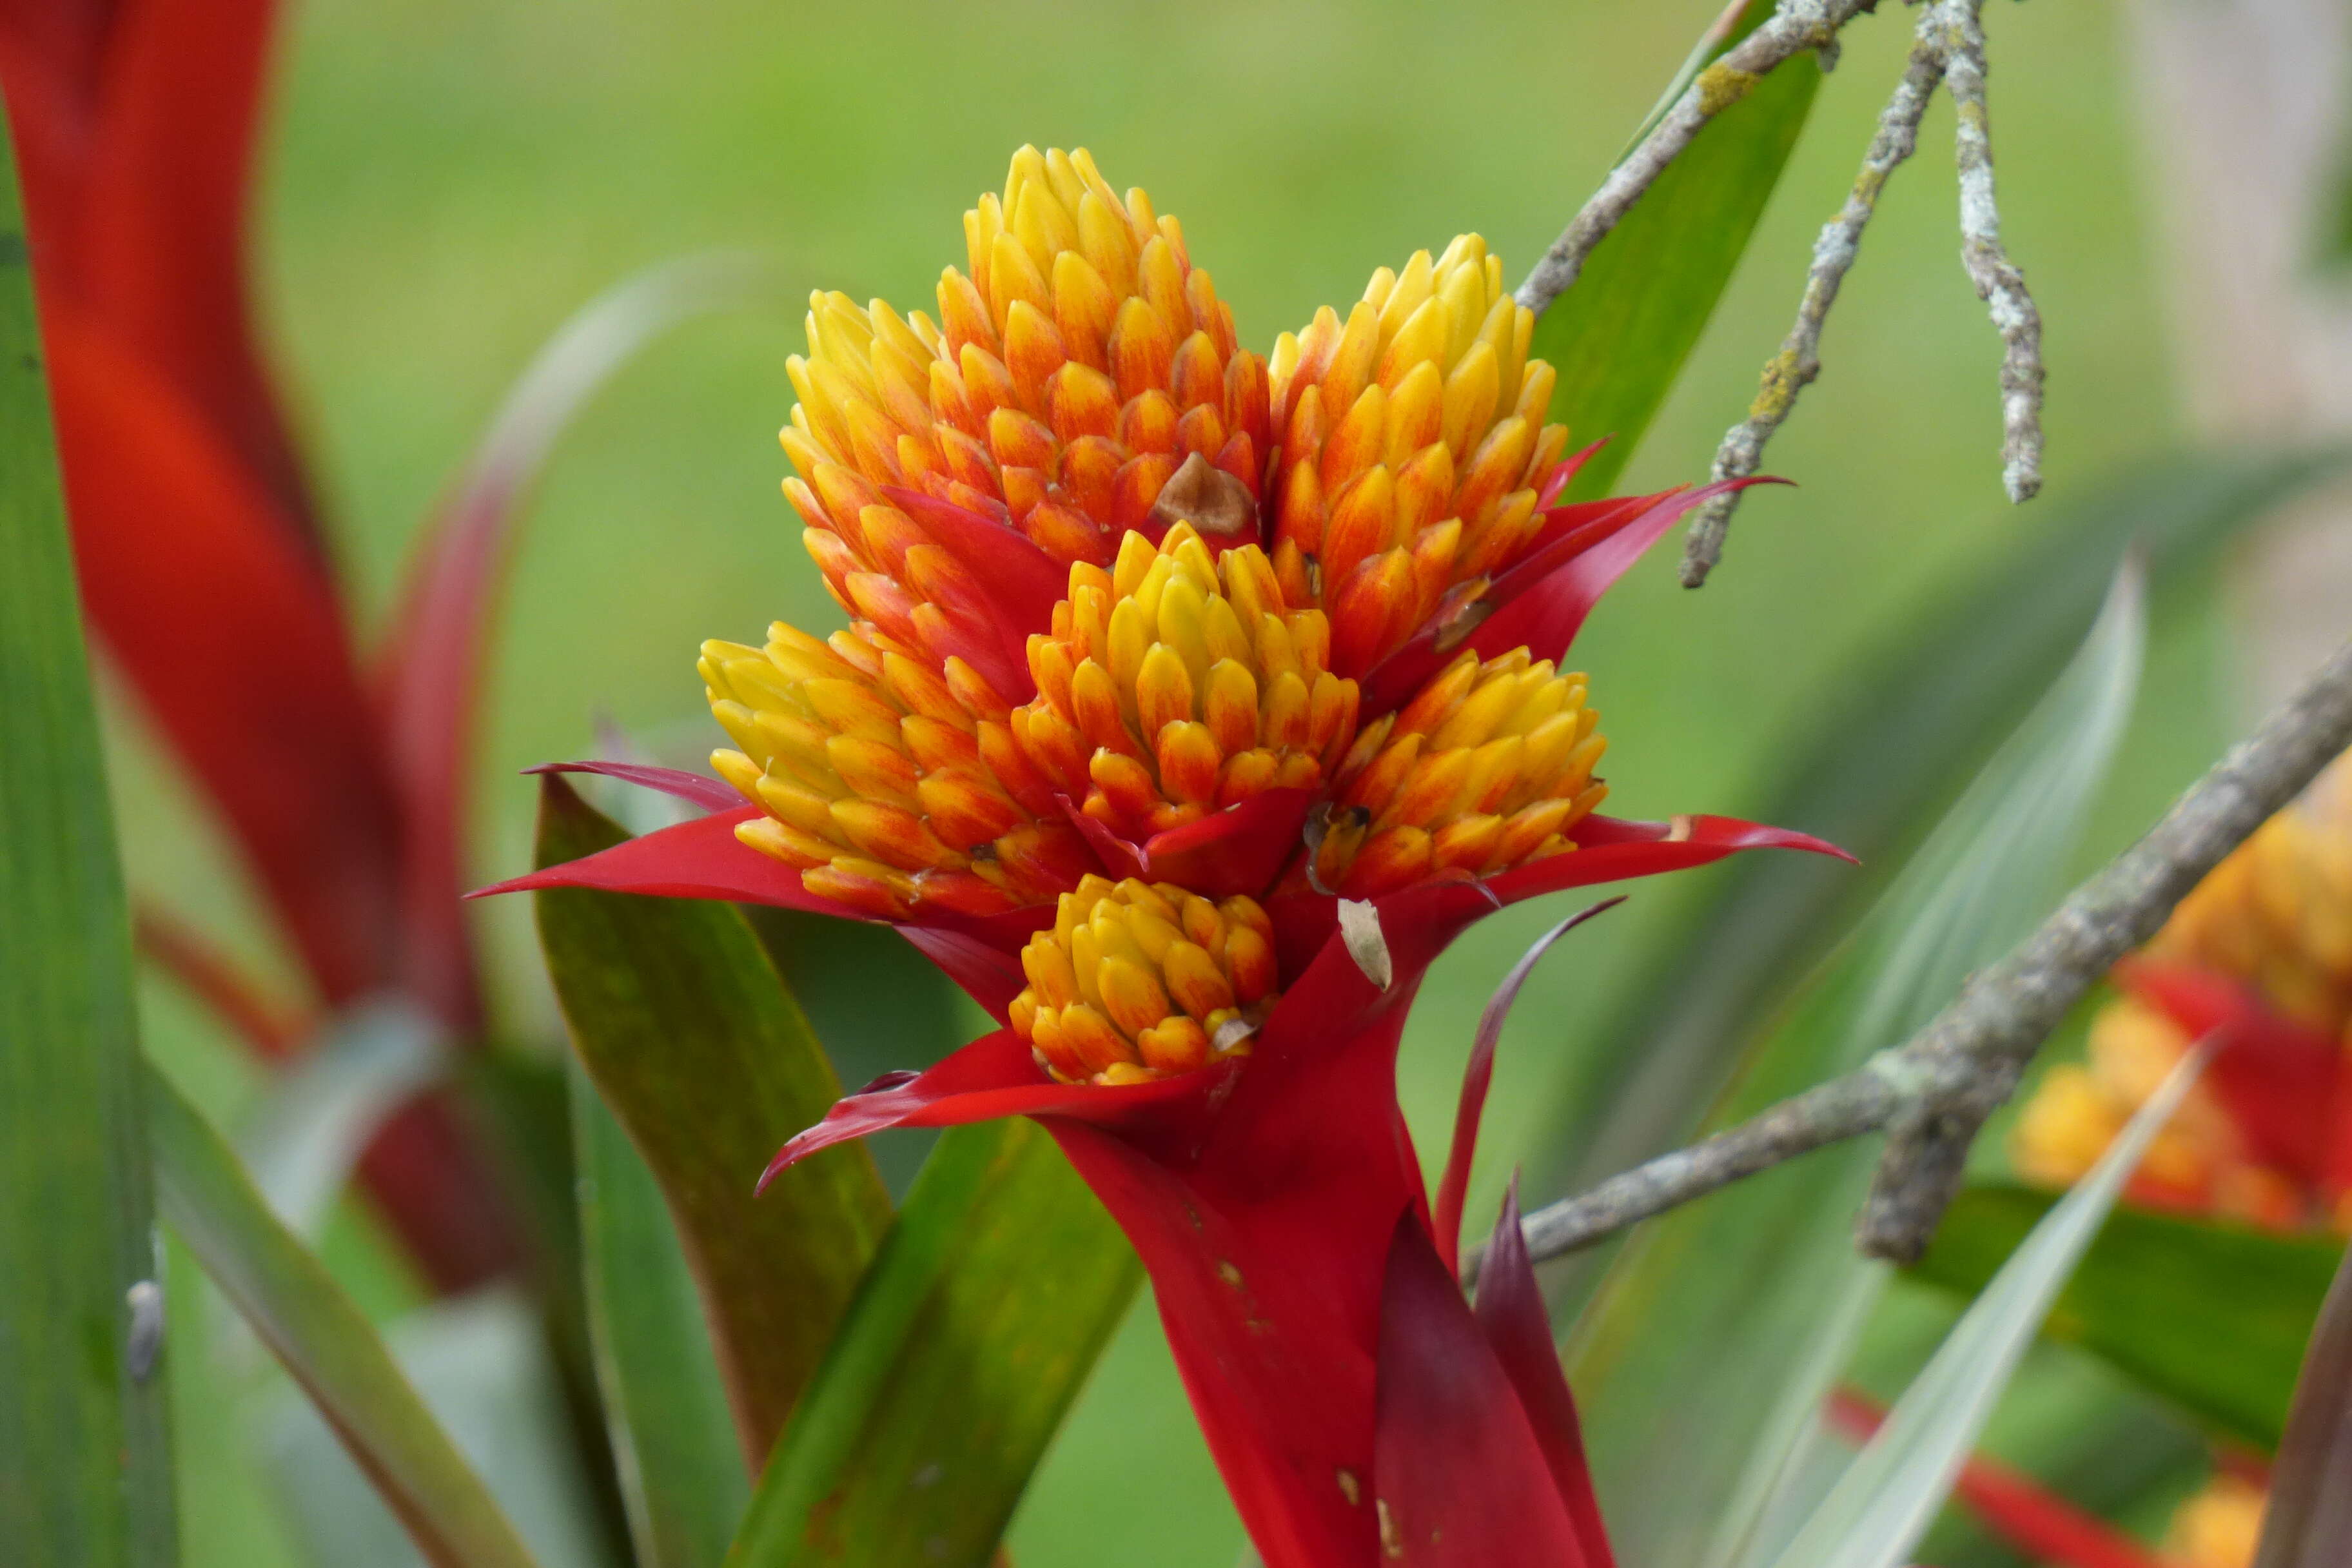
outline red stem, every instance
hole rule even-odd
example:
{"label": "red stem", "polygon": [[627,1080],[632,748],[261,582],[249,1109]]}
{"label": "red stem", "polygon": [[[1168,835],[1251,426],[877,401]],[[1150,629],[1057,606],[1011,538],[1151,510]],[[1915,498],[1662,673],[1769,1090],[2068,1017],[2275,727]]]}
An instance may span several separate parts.
{"label": "red stem", "polygon": [[[2066,1568],[2178,1568],[2174,1564],[2131,1536],[2051,1492],[2020,1471],[1979,1455],[1966,1463],[1955,1489],[1958,1497],[1994,1533],[2029,1556]],[[1884,1419],[1884,1408],[1856,1390],[1843,1386],[1830,1394],[1824,1411],[1832,1426],[1859,1442],[1874,1433]]]}

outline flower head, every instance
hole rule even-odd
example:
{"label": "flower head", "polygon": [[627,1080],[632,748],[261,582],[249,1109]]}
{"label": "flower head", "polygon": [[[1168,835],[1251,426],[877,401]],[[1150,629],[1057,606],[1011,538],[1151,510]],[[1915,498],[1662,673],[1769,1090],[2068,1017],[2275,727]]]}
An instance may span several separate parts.
{"label": "flower head", "polygon": [[2268,821],[2192,890],[2143,952],[2117,972],[2126,992],[2094,1018],[2087,1063],[2053,1068],[2023,1110],[2011,1155],[2029,1178],[2058,1185],[2076,1181],[2198,1036],[2222,1027],[2231,1044],[2152,1149],[2130,1191],[2138,1201],[2193,1212],[2222,1214],[2283,1229],[2352,1228],[2352,1079],[2344,1069],[2352,1041],[2352,766],[2338,763],[2304,797]]}
{"label": "flower head", "polygon": [[1543,423],[1552,373],[1527,356],[1532,323],[1475,236],[1379,273],[1345,321],[1327,310],[1263,362],[1246,350],[1176,226],[1138,192],[1117,197],[1085,153],[1021,152],[1005,185],[965,216],[967,270],[943,273],[937,320],[816,295],[785,446],[809,548],[851,624],[825,639],[778,626],[763,646],[707,643],[699,668],[731,747],[712,758],[720,778],[612,768],[710,807],[710,816],[510,883],[750,900],[897,924],[1003,1025],[920,1074],[880,1079],[787,1144],[775,1167],[877,1128],[1037,1116],[1138,1246],[1211,1444],[1270,1568],[1405,1560],[1606,1563],[1609,1553],[1525,1253],[1497,1245],[1475,1317],[1450,1277],[1456,1239],[1438,1230],[1395,1097],[1394,1050],[1419,980],[1453,937],[1489,911],[1541,893],[1702,864],[1750,847],[1829,849],[1815,839],[1714,816],[1633,824],[1598,816],[1602,745],[1586,680],[1559,663],[1593,602],[1678,516],[1723,487],[1563,506],[1565,432]]}

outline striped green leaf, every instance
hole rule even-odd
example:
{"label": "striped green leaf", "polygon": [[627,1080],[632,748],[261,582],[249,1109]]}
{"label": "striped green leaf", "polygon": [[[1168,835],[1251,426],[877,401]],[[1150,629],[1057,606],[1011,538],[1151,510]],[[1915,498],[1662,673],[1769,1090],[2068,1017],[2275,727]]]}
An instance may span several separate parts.
{"label": "striped green leaf", "polygon": [[772,1458],[727,1568],[921,1563],[927,1568],[975,1568],[988,1562],[1047,1442],[1132,1299],[1141,1270],[1128,1245],[1042,1129],[1024,1120],[950,1130],[926,1163],[837,1342]]}
{"label": "striped green leaf", "polygon": [[144,1146],[127,916],[95,719],[30,282],[23,212],[13,159],[0,144],[0,1539],[8,1561],[33,1568],[161,1568],[175,1560],[172,1485],[158,1357],[163,1309]]}
{"label": "striped green leaf", "polygon": [[[1538,319],[1530,351],[1558,372],[1550,417],[1567,426],[1577,445],[1608,436],[1611,444],[1583,468],[1569,492],[1570,500],[1607,496],[1667,395],[1734,272],[1808,117],[1822,76],[1813,58],[1803,54],[1786,62],[1710,122],[1590,256],[1577,282]],[[1715,49],[1735,43],[1772,14],[1771,0],[1752,0]]]}
{"label": "striped green leaf", "polygon": [[142,1084],[160,1208],[211,1278],[310,1396],[434,1568],[532,1568],[534,1560],[489,1492],[423,1403],[367,1319],[319,1261],[272,1212],[229,1144],[161,1075],[149,1070]]}
{"label": "striped green leaf", "polygon": [[[889,1201],[867,1152],[849,1145],[803,1163],[756,1194],[759,1173],[786,1137],[818,1120],[842,1092],[832,1065],[742,914],[726,903],[641,897],[583,889],[548,889],[534,894],[543,952],[581,1065],[661,1188],[685,1258],[698,1284],[747,1474],[758,1469],[825,1351],[889,1221]],[[622,841],[622,830],[584,804],[561,777],[543,784],[538,848],[540,865],[574,859]],[[647,1474],[641,1484],[656,1494],[689,1482]],[[692,1451],[684,1437],[643,1451]]]}

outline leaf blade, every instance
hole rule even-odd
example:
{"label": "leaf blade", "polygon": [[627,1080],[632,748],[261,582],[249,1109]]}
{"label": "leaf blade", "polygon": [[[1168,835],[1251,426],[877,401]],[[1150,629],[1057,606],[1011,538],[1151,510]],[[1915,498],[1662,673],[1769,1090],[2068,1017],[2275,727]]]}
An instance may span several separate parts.
{"label": "leaf blade", "polygon": [[1034,1468],[1140,1282],[1141,1270],[1128,1245],[1042,1129],[1024,1119],[953,1129],[943,1135],[915,1186],[834,1350],[777,1447],[727,1563],[728,1568],[774,1568],[919,1561],[946,1568],[973,1568],[988,1561]]}
{"label": "leaf blade", "polygon": [[2210,1047],[2188,1057],[2136,1113],[2086,1176],[2052,1208],[1951,1332],[1874,1436],[1775,1563],[1774,1568],[1897,1568],[1925,1533],[2068,1274],[2095,1237],[2149,1144],[2184,1098],[2210,1057]]}
{"label": "leaf blade", "polygon": [[436,1568],[534,1568],[534,1560],[488,1491],[424,1405],[368,1321],[320,1263],[270,1211],[229,1145],[161,1074],[148,1070],[143,1083],[160,1208],[213,1279],[307,1393]]}
{"label": "leaf blade", "polygon": [[[1718,113],[1590,255],[1578,281],[1538,319],[1529,353],[1550,363],[1558,375],[1550,413],[1579,441],[1612,437],[1570,484],[1567,500],[1606,497],[1662,405],[1737,266],[1808,117],[1822,78],[1818,63],[1808,54],[1790,58],[1770,73],[1741,101]],[[1732,28],[1716,37],[1715,52],[1732,46],[1773,13],[1770,0],[1751,0]]]}
{"label": "leaf blade", "polygon": [[[2125,1207],[2113,1215],[2059,1299],[2044,1333],[2083,1346],[2224,1436],[2265,1450],[2276,1447],[2284,1430],[2302,1355],[2343,1251],[2341,1244]],[[1956,1202],[1912,1277],[1968,1297],[1979,1293],[2056,1197],[2013,1184],[1971,1186]],[[2213,1355],[2216,1343],[2231,1347],[2228,1356]]]}
{"label": "leaf blade", "polygon": [[[753,1185],[775,1148],[793,1132],[818,1121],[841,1093],[831,1064],[740,913],[727,904],[560,889],[534,894],[543,950],[579,1059],[663,1188],[704,1303],[748,1472],[758,1468],[822,1356],[889,1220],[888,1198],[866,1151],[848,1147],[804,1163],[758,1197]],[[545,865],[599,851],[626,837],[554,774],[543,777],[538,859]]]}
{"label": "leaf blade", "polygon": [[133,1365],[131,1289],[158,1289],[141,1105],[127,910],[116,853],[47,396],[14,156],[0,143],[0,1273],[11,1298],[0,1325],[0,1537],[33,1563],[113,1567],[173,1562],[175,1533],[162,1379],[150,1376],[158,1342],[143,1342],[144,1368]]}
{"label": "leaf blade", "polygon": [[[1574,1364],[1604,1494],[1616,1500],[1612,1523],[1627,1560],[1697,1560],[1721,1568],[1750,1560],[1832,1380],[1888,1272],[1853,1255],[1848,1220],[1865,1189],[1875,1150],[1852,1142],[1776,1170],[1646,1226],[1620,1259],[1575,1337]],[[1861,1062],[1923,1026],[1970,971],[2007,950],[2056,892],[2057,868],[2118,740],[2137,682],[2145,637],[2144,603],[2137,574],[2126,570],[2111,585],[2108,604],[2062,677],[1937,826],[1861,924],[1865,935],[1822,972],[1801,1005],[1763,1038],[1710,1121],[1727,1123]]]}
{"label": "leaf blade", "polygon": [[2352,1254],[2330,1289],[2305,1361],[2275,1467],[2264,1526],[2255,1554],[2254,1568],[2341,1568],[2352,1545]]}
{"label": "leaf blade", "polygon": [[636,1568],[718,1568],[749,1498],[750,1484],[733,1443],[726,1394],[690,1273],[658,1184],[576,1062],[569,1073],[586,1303],[594,1364],[636,1552]]}

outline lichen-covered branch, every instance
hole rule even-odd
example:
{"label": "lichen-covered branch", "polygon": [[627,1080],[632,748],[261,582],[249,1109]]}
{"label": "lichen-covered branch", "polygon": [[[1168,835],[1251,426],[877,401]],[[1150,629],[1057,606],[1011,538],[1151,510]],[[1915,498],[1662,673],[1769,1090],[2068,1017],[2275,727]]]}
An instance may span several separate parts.
{"label": "lichen-covered branch", "polygon": [[2300,793],[2334,757],[2352,747],[2352,644],[2345,645],[2245,742],[2231,750],[2136,844],[2075,890],[2040,927],[2000,962],[1971,977],[1956,1000],[1916,1036],[1864,1066],[1691,1147],[1664,1155],[1580,1195],[1527,1215],[1522,1228],[1538,1259],[1573,1251],[1641,1220],[1831,1142],[1885,1129],[1890,1139],[1858,1226],[1858,1244],[1869,1254],[1907,1262],[1918,1257],[1956,1190],[1968,1148],[1990,1114],[2011,1095],[2032,1057],[2070,1007],[2120,959],[2152,937],[2179,900],[2260,825]]}
{"label": "lichen-covered branch", "polygon": [[[1539,1259],[1562,1256],[1587,1247],[1629,1226],[1828,1144],[1884,1127],[1900,1100],[1900,1085],[1886,1068],[1874,1064],[1821,1085],[1729,1130],[1611,1178],[1586,1193],[1525,1215],[1521,1226],[1532,1256]],[[1483,1247],[1465,1263],[1472,1278]]]}
{"label": "lichen-covered branch", "polygon": [[[1819,342],[1827,314],[1856,258],[1863,237],[1891,173],[1916,152],[1918,129],[1936,88],[1944,79],[1947,62],[1941,50],[1924,39],[1916,44],[1905,73],[1880,118],[1876,132],[1842,210],[1820,233],[1796,321],[1777,354],[1767,364],[1747,418],[1727,432],[1712,468],[1714,479],[1744,478],[1757,473],[1764,446],[1792,410],[1799,394],[1820,374]],[[1718,558],[1738,491],[1717,498],[1704,507],[1691,527],[1681,573],[1685,586],[1696,586]]]}
{"label": "lichen-covered branch", "polygon": [[1958,112],[1956,139],[1963,262],[1979,299],[1986,302],[2004,347],[2000,381],[2004,433],[2002,478],[2012,503],[2031,499],[2040,490],[2042,440],[2041,416],[2044,371],[2041,354],[2041,318],[2021,271],[2009,258],[2001,241],[1986,98],[1987,53],[1977,2],[1949,5],[1952,39],[1948,54],[1947,82]]}
{"label": "lichen-covered branch", "polygon": [[1998,963],[1972,977],[1957,1000],[1905,1049],[1929,1076],[1922,1092],[1890,1124],[1890,1142],[1860,1223],[1860,1242],[1871,1254],[1907,1261],[1917,1257],[1958,1185],[1959,1160],[1988,1116],[2007,1100],[2033,1053],[2071,1005],[2118,960],[2153,936],[2179,900],[2266,819],[2299,794],[2332,759],[2352,745],[2352,644],[2330,658],[2250,739],[2229,752],[2144,837],[2074,892],[2032,935]]}
{"label": "lichen-covered branch", "polygon": [[[2042,437],[2040,420],[2043,378],[2039,311],[2001,242],[1986,100],[1987,56],[1980,15],[1984,0],[1932,0],[1922,7],[1909,65],[1888,104],[1848,201],[1818,239],[1795,325],[1762,374],[1761,385],[1746,418],[1727,431],[1713,467],[1716,479],[1746,477],[1757,471],[1764,446],[1791,412],[1797,395],[1820,374],[1819,343],[1824,320],[1854,257],[1888,174],[1916,149],[1917,127],[1938,84],[1950,90],[1957,111],[1956,152],[1963,263],[2002,341],[2003,476],[2009,499],[2021,502],[2039,491]],[[1689,531],[1680,574],[1685,586],[1698,587],[1718,562],[1738,493],[1712,500],[1696,515]]]}
{"label": "lichen-covered branch", "polygon": [[1518,303],[1538,314],[1575,282],[1591,253],[1712,118],[1746,96],[1768,71],[1802,50],[1833,48],[1837,32],[1858,14],[1875,9],[1876,0],[1781,0],[1774,16],[1704,69],[1635,148],[1612,171],[1515,291]]}

